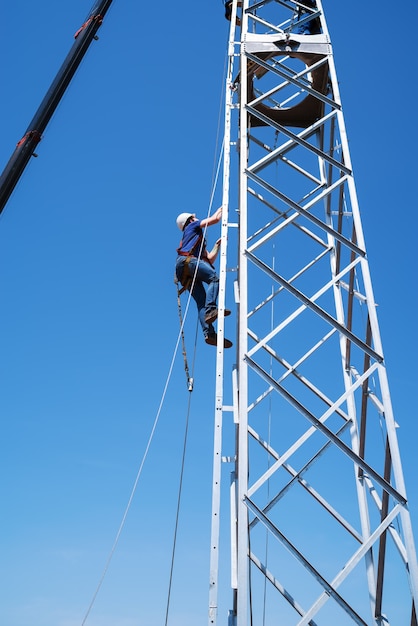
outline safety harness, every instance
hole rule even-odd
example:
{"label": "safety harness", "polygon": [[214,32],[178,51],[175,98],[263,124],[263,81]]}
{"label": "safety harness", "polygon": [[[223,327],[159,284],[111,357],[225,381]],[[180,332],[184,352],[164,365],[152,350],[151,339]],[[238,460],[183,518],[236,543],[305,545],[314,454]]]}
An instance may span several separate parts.
{"label": "safety harness", "polygon": [[[194,244],[190,250],[186,252],[181,250],[182,244],[182,239],[176,253],[180,256],[186,256],[185,262],[183,268],[183,272],[182,276],[180,280],[182,287],[178,292],[179,296],[190,287],[193,277],[190,271],[189,264],[191,259],[196,256],[195,251],[200,250],[200,245],[203,239],[203,235],[201,233]],[[206,261],[205,255],[201,257]],[[175,276],[175,281],[177,284],[177,276]]]}
{"label": "safety harness", "polygon": [[[174,281],[177,287],[177,301],[180,324],[184,365],[189,393],[193,391],[193,379],[190,375],[187,359],[184,331],[184,321],[180,297],[183,292],[190,289],[193,281],[193,276],[190,271],[189,264],[191,259],[196,256],[193,252],[199,250],[203,239],[202,233],[197,239],[191,250],[187,252],[181,250],[182,244],[182,239],[176,253],[180,256],[186,257],[180,282],[175,272]],[[183,287],[179,288],[179,281],[182,286]]]}

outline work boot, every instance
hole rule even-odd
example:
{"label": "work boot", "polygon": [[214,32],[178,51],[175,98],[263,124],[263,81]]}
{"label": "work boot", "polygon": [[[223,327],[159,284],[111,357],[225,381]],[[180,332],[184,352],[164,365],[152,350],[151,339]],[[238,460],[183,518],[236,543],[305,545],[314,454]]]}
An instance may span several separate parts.
{"label": "work boot", "polygon": [[[217,334],[211,334],[206,337],[205,338],[205,342],[209,345],[217,346]],[[224,339],[224,348],[229,348],[233,345],[231,341],[225,338]]]}
{"label": "work boot", "polygon": [[[217,319],[218,315],[218,310],[219,309],[215,308],[205,314],[205,321],[207,324],[211,324]],[[231,311],[227,309],[224,309],[224,315],[225,317],[230,315]]]}

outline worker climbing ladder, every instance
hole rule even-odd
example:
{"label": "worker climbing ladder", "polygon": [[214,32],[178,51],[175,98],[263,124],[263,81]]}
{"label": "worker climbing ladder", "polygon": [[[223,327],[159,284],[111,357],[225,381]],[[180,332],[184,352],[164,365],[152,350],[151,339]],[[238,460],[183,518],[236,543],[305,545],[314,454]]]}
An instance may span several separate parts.
{"label": "worker climbing ladder", "polygon": [[[209,614],[209,624],[225,623],[226,615],[219,615],[219,569],[225,562],[221,531],[221,487],[225,473],[232,464],[231,499],[231,600],[228,626],[266,625],[417,625],[418,575],[416,555],[384,357],[331,43],[321,0],[239,1],[227,2],[226,17],[230,20],[229,63],[226,84],[224,186],[218,334],[223,339],[223,307],[233,268],[237,268],[234,290],[238,313],[236,365],[228,398],[229,379],[220,340],[217,357]],[[221,435],[228,420],[234,423],[236,446]],[[232,243],[237,232],[236,260]]]}

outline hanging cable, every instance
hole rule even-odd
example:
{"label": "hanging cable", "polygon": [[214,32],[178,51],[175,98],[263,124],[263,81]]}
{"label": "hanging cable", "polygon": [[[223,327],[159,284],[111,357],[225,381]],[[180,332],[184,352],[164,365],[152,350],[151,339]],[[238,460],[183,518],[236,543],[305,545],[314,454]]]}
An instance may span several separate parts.
{"label": "hanging cable", "polygon": [[[194,367],[196,355],[198,325],[199,323],[197,319],[196,326],[192,370],[191,376],[188,365],[184,331],[184,325],[190,303],[191,295],[196,278],[196,274],[204,243],[204,239],[207,227],[205,227],[203,234],[202,243],[199,250],[198,261],[194,274],[189,280],[189,284],[185,287],[180,287],[179,282],[176,277],[178,311],[180,322],[180,331],[182,342],[184,365],[189,393],[188,407],[186,420],[181,469],[180,474],[179,487],[173,541],[173,545],[168,588],[165,621],[165,626],[167,626],[168,622],[173,578],[178,529],[185,461],[187,445],[187,440],[191,402],[191,392],[193,391],[194,379]],[[212,178],[212,190],[207,215],[210,215],[213,202],[214,191],[216,187],[219,176],[220,166],[222,159],[224,147],[224,141],[223,141],[217,165],[214,164],[214,170]],[[180,296],[185,290],[189,291],[185,314],[183,316]],[[220,114],[218,118],[217,145],[219,137]]]}
{"label": "hanging cable", "polygon": [[[197,334],[198,320],[196,323],[196,329],[194,345],[192,375],[190,375],[187,358],[184,331],[184,325],[187,315],[197,274],[198,265],[200,260],[204,244],[204,238],[207,226],[205,228],[203,234],[202,242],[200,246],[196,267],[187,287],[179,288],[179,280],[175,280],[177,287],[177,298],[180,323],[180,332],[182,343],[184,364],[189,394],[182,459],[179,486],[173,543],[167,598],[165,621],[165,626],[167,626],[168,622],[171,594],[177,538],[181,499],[185,460],[187,445],[187,440],[189,420],[191,404],[191,392],[193,391],[194,377],[194,366],[196,354],[197,342]],[[213,182],[211,198],[208,211],[209,216],[213,202],[213,194],[219,174],[220,165],[222,157],[224,144],[222,144],[222,150],[218,161],[218,165]],[[180,295],[186,288],[189,292],[184,317],[182,312]]]}
{"label": "hanging cable", "polygon": [[184,361],[184,365],[186,376],[187,384],[189,392],[193,391],[194,380],[192,375],[191,377],[188,365],[186,349],[185,340],[183,318],[181,304],[181,295],[182,289],[180,289],[177,280],[177,298],[178,310],[180,322],[180,329],[182,345],[182,352]]}
{"label": "hanging cable", "polygon": [[[103,571],[84,617],[80,626],[84,626],[90,614],[109,568],[113,555],[115,551],[136,491],[138,484],[154,435],[163,406],[168,388],[171,378],[180,343],[182,342],[183,355],[189,393],[193,390],[193,376],[190,376],[185,345],[184,330],[184,326],[189,308],[191,299],[191,292],[193,288],[196,277],[195,271],[191,284],[184,315],[181,313],[181,303],[179,303],[180,327],[160,402],[149,437],[144,454],[142,459],[119,527],[113,544],[105,564]],[[212,188],[207,215],[209,217],[213,203],[214,193],[219,176],[220,166],[222,159],[224,147],[224,141],[223,139],[217,165],[212,178]],[[183,459],[181,472],[179,496],[174,543],[176,543],[177,526],[181,491],[181,486],[183,475],[183,468],[188,426],[188,418],[187,416],[186,430],[183,454]],[[203,247],[203,241],[207,227],[205,227],[201,246],[198,259],[199,261]],[[195,359],[197,340],[197,331],[196,329],[195,342],[194,359]],[[217,142],[219,137],[219,121],[218,119]],[[171,594],[171,572],[170,575],[170,582],[169,597]],[[190,409],[190,396],[189,394],[189,411]],[[167,616],[168,614],[168,603],[167,605]]]}
{"label": "hanging cable", "polygon": [[113,556],[117,546],[131,506],[138,484],[155,432],[163,406],[165,398],[171,378],[175,361],[178,351],[181,338],[181,332],[179,332],[172,357],[160,402],[148,440],[145,451],[138,470],[125,510],[112,547],[106,562],[102,573],[92,598],[81,624],[81,626],[84,626],[93,607],[104,580],[110,565]]}
{"label": "hanging cable", "polygon": [[[165,626],[167,626],[169,613],[174,566],[177,542],[178,527],[179,523],[180,509],[184,472],[186,452],[187,448],[187,442],[191,403],[193,384],[189,385],[189,392],[187,414],[186,418],[184,440],[179,485],[177,504],[174,533],[173,538],[173,544],[168,588],[165,621]],[[192,374],[193,376],[196,353],[197,323],[196,328],[195,347],[193,357]],[[193,377],[191,379],[193,382]]]}
{"label": "hanging cable", "polygon": [[[108,570],[111,561],[127,518],[138,484],[154,435],[162,409],[174,366],[180,343],[184,337],[183,332],[185,322],[190,304],[191,294],[196,277],[195,271],[193,278],[186,306],[185,313],[181,320],[181,324],[166,380],[160,402],[142,460],[135,479],[121,522],[101,576],[89,606],[80,626],[84,626],[93,607]],[[211,209],[214,191],[212,189],[211,200],[208,212],[209,215]],[[216,180],[219,173],[219,164],[221,160],[221,154],[219,158]],[[185,359],[185,363],[187,363],[187,358],[183,344]],[[189,379],[188,372],[188,367],[186,373]],[[199,259],[201,254],[201,249],[199,252]]]}

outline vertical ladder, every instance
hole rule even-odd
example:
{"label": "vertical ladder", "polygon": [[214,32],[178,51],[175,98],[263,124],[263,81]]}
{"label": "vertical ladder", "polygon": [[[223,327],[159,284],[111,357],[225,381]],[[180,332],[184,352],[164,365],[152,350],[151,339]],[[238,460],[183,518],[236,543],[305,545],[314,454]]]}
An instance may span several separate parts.
{"label": "vertical ladder", "polygon": [[[223,348],[218,348],[216,382],[215,441],[209,624],[225,623],[226,616],[218,614],[219,527],[222,452],[237,444],[229,459],[234,459],[231,556],[233,597],[228,626],[315,626],[417,624],[418,568],[382,344],[330,38],[321,0],[232,1],[230,18],[229,71],[226,88],[224,190],[224,207],[236,205],[238,218],[235,291],[238,308],[237,347],[230,406],[224,405],[225,367]],[[231,219],[225,210],[222,228],[223,242],[220,273],[220,311],[225,304],[226,262],[232,267]],[[234,415],[235,442],[222,441],[222,421]],[[236,142],[236,165],[229,148]],[[220,314],[219,333],[223,336],[223,320]]]}

